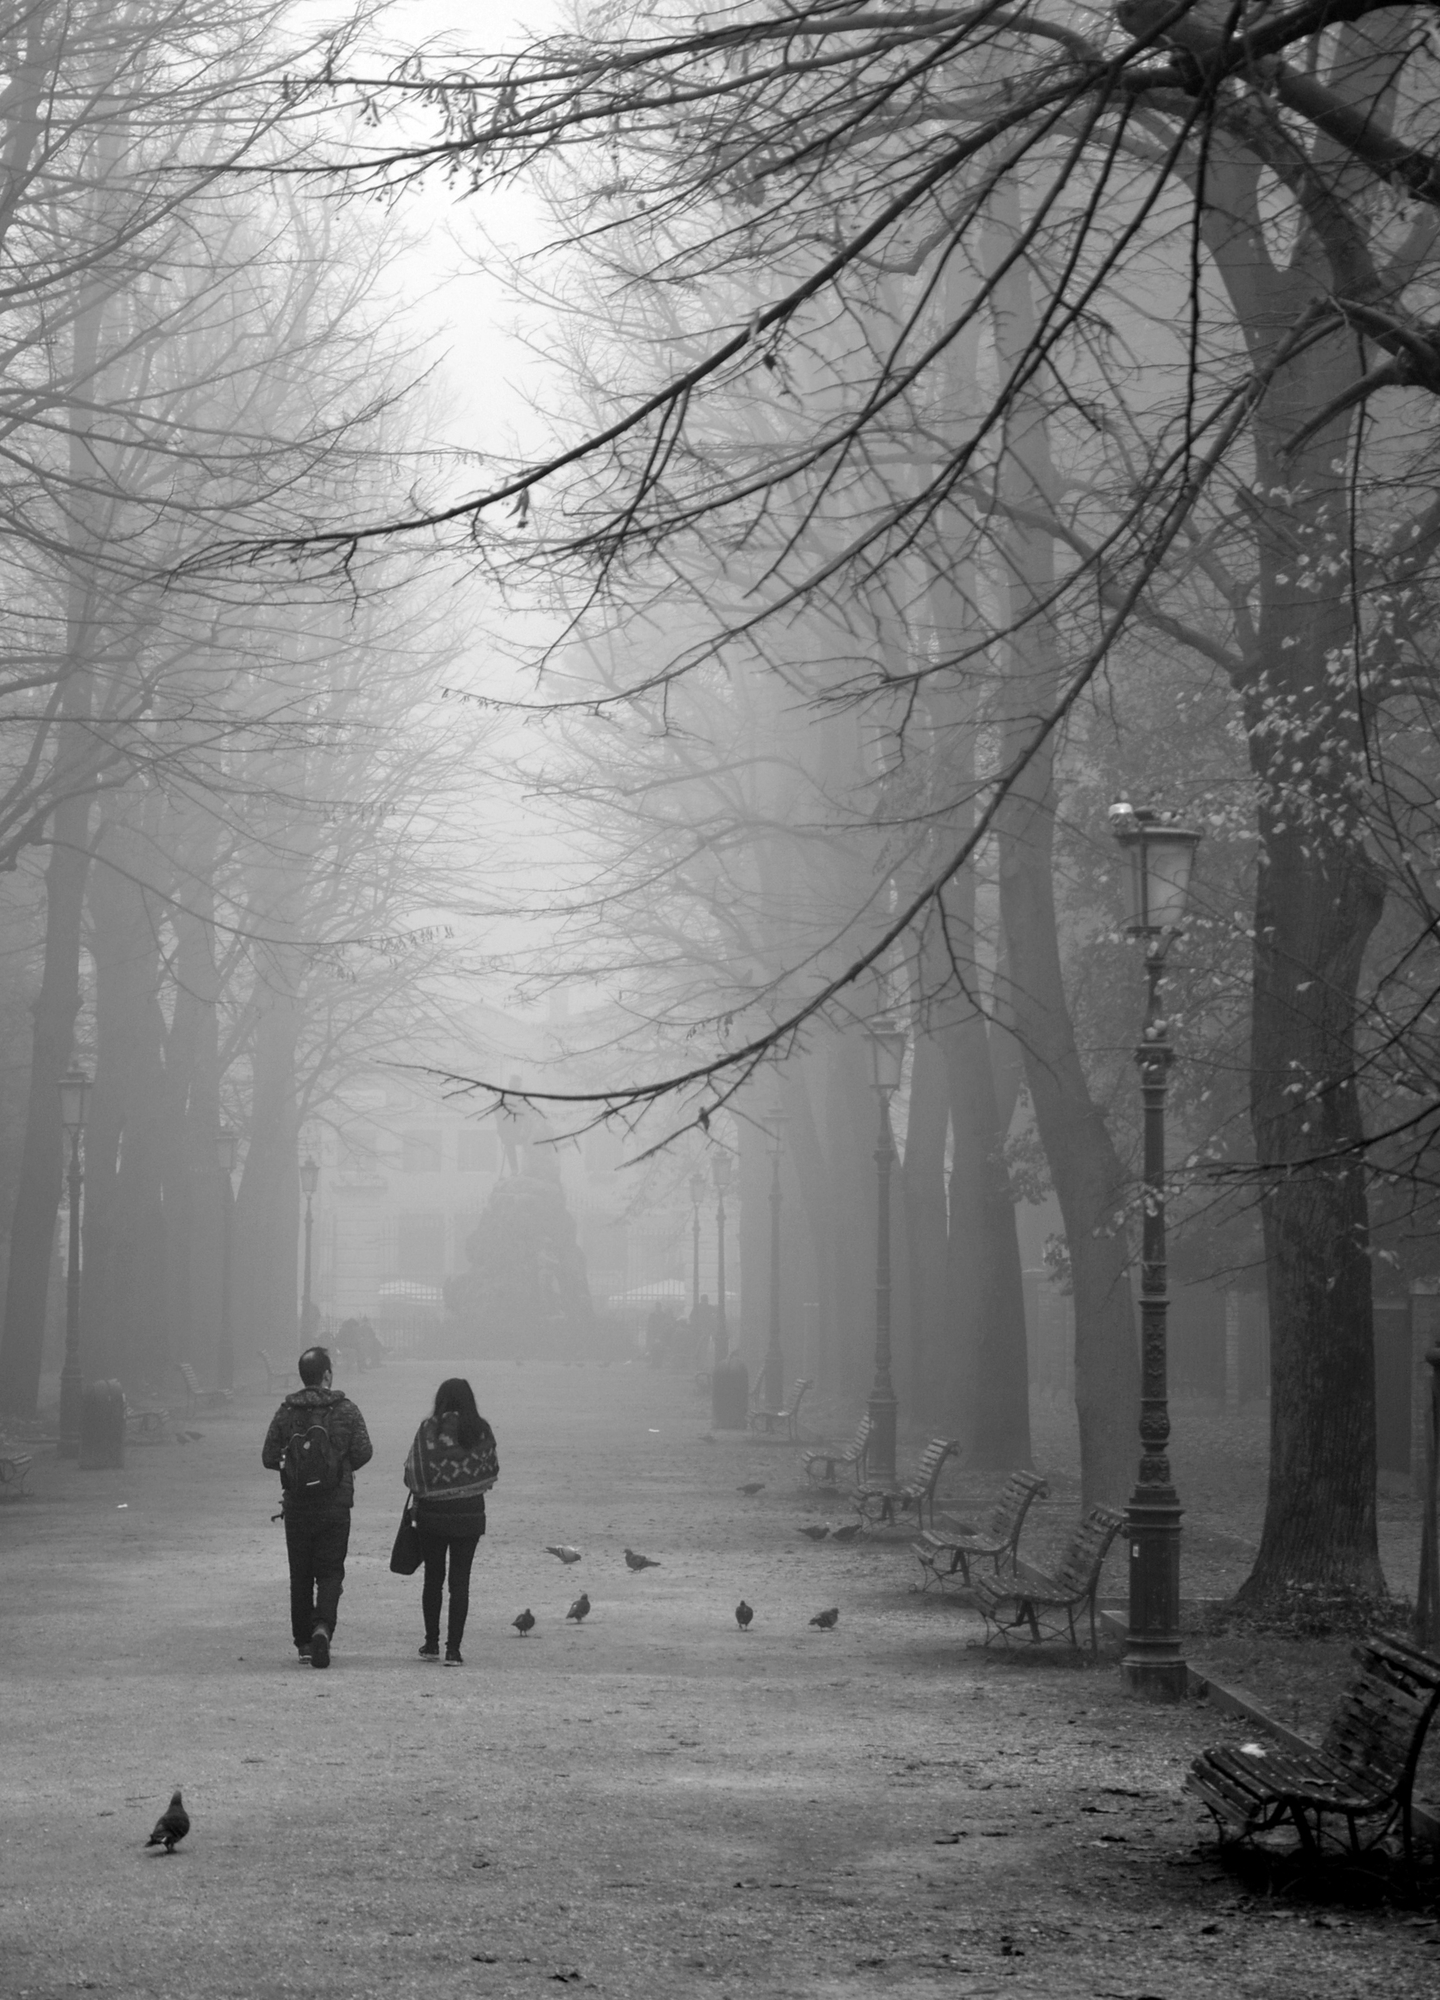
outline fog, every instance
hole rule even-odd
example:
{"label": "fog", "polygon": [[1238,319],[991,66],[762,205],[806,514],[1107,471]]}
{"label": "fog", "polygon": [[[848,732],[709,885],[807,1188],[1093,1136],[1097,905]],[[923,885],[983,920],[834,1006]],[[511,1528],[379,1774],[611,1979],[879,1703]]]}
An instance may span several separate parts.
{"label": "fog", "polygon": [[[79,1383],[115,1380],[136,1409],[170,1395],[181,1367],[226,1394],[317,1340],[442,1361],[586,1362],[704,1379],[721,1429],[785,1408],[798,1378],[827,1412],[896,1411],[904,1449],[942,1432],[974,1472],[1030,1465],[1038,1413],[1061,1411],[1087,1503],[1121,1503],[1134,1482],[1141,1408],[1174,1393],[1234,1419],[1287,1380],[1285,1465],[1324,1465],[1330,1554],[1315,1555],[1313,1476],[1271,1493],[1269,1575],[1326,1567],[1374,1585],[1376,1437],[1409,1432],[1413,1367],[1375,1376],[1376,1325],[1437,1274],[1428,1154],[1434,1076],[1433,383],[1394,328],[1428,307],[1433,246],[1362,146],[1337,166],[1305,126],[1339,221],[1329,236],[1251,133],[1191,130],[1169,70],[1144,145],[1077,69],[1075,126],[1052,126],[1034,46],[1009,22],[951,49],[918,21],[914,72],[867,26],[800,9],[822,68],[792,63],[778,9],[482,10],[426,3],[351,22],[276,4],[248,23],[216,0],[187,23],[84,15],[79,42],[44,50],[64,117],[47,152],[16,131],[4,241],[27,281],[0,300],[8,358],[4,727],[0,1416],[21,1433],[73,1429]],[[1163,924],[1130,907],[1131,857],[1177,827],[1194,877]],[[1151,90],[1119,28],[1041,5],[1056,49],[1087,36]],[[1360,29],[1323,87],[1359,103],[1380,55]],[[1396,129],[1426,126],[1431,62],[1412,50]],[[1229,62],[1196,31],[1163,43],[1166,63]],[[1368,258],[1385,303],[1336,306]],[[1301,1367],[1312,1338],[1337,1359],[1322,1382]],[[1132,1055],[1150,1050],[1150,1130]]]}

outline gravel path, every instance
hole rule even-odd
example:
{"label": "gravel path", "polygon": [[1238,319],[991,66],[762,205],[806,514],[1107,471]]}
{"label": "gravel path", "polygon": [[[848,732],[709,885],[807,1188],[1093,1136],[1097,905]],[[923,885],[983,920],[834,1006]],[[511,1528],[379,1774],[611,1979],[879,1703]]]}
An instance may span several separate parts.
{"label": "gravel path", "polygon": [[[810,1545],[795,1529],[825,1506],[800,1488],[789,1448],[705,1433],[705,1416],[689,1383],[633,1370],[477,1368],[471,1376],[500,1441],[502,1476],[477,1564],[463,1670],[420,1663],[418,1584],[387,1572],[403,1452],[440,1369],[403,1363],[354,1384],[378,1447],[360,1490],[332,1671],[296,1665],[287,1629],[282,1538],[258,1452],[271,1403],[252,1395],[183,1447],[132,1448],[125,1473],[84,1473],[48,1457],[35,1469],[36,1498],[0,1505],[4,1754],[0,1798],[6,1900],[0,1919],[0,1993],[257,2000],[273,1995],[543,1995],[567,1986],[612,1995],[1041,1994],[1060,1998],[1432,1996],[1440,1980],[1440,1929],[1402,1914],[1261,1905],[1197,1847],[1206,1827],[1178,1787],[1195,1750],[1238,1733],[1200,1706],[1160,1712],[1124,1700],[1112,1665],[977,1651],[978,1621],[955,1605],[917,1594],[905,1542]],[[143,1837],[178,1782],[195,1828],[173,1859],[144,1850]],[[541,1546],[564,1539],[584,1549],[583,1563],[564,1569]],[[581,1585],[595,1607],[582,1629],[562,1617]],[[1036,1526],[1057,1536],[1074,1504],[1062,1496]],[[638,1577],[623,1566],[626,1543],[662,1562]],[[508,1621],[528,1604],[539,1623],[522,1641]],[[744,1636],[731,1615],[742,1592],[757,1612]],[[829,1604],[842,1614],[831,1634],[806,1623]]]}

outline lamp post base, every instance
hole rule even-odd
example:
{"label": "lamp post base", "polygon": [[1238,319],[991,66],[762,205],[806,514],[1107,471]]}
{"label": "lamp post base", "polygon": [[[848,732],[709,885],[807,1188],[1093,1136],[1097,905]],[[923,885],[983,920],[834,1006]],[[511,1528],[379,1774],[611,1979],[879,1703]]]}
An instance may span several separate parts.
{"label": "lamp post base", "polygon": [[62,1373],[60,1386],[59,1429],[58,1456],[66,1458],[79,1458],[81,1404],[83,1387],[78,1368],[73,1371],[67,1370]]}
{"label": "lamp post base", "polygon": [[1128,1509],[1127,1532],[1129,1551],[1129,1620],[1121,1671],[1122,1683],[1130,1693],[1153,1700],[1180,1701],[1188,1693],[1188,1668],[1183,1656],[1180,1626],[1180,1563],[1182,1511],[1172,1486],[1142,1483],[1134,1491]]}
{"label": "lamp post base", "polygon": [[868,1404],[871,1428],[866,1464],[869,1477],[881,1482],[893,1482],[896,1476],[897,1400],[893,1393],[872,1391]]}
{"label": "lamp post base", "polygon": [[1139,1698],[1160,1702],[1179,1702],[1187,1697],[1189,1683],[1188,1663],[1179,1654],[1159,1656],[1146,1652],[1127,1652],[1121,1663],[1121,1681],[1125,1692]]}

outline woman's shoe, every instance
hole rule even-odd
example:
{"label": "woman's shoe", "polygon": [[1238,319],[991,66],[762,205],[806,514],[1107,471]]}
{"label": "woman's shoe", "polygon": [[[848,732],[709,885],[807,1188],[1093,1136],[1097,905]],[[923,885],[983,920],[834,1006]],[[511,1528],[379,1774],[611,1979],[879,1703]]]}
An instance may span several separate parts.
{"label": "woman's shoe", "polygon": [[433,1642],[426,1640],[419,1649],[419,1656],[423,1659],[439,1659],[439,1645],[438,1640]]}
{"label": "woman's shoe", "polygon": [[458,1666],[464,1664],[459,1647],[447,1644],[445,1651],[445,1664]]}

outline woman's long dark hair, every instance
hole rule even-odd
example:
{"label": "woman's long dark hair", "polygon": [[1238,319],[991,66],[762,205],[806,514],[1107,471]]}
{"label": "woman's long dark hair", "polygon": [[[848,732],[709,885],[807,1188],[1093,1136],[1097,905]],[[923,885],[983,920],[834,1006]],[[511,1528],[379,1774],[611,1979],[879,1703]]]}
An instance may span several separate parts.
{"label": "woman's long dark hair", "polygon": [[466,1450],[472,1449],[480,1443],[483,1432],[483,1422],[478,1411],[473,1390],[468,1381],[462,1378],[450,1378],[441,1383],[436,1394],[433,1414],[437,1421],[447,1416],[455,1417],[455,1431],[459,1445]]}

